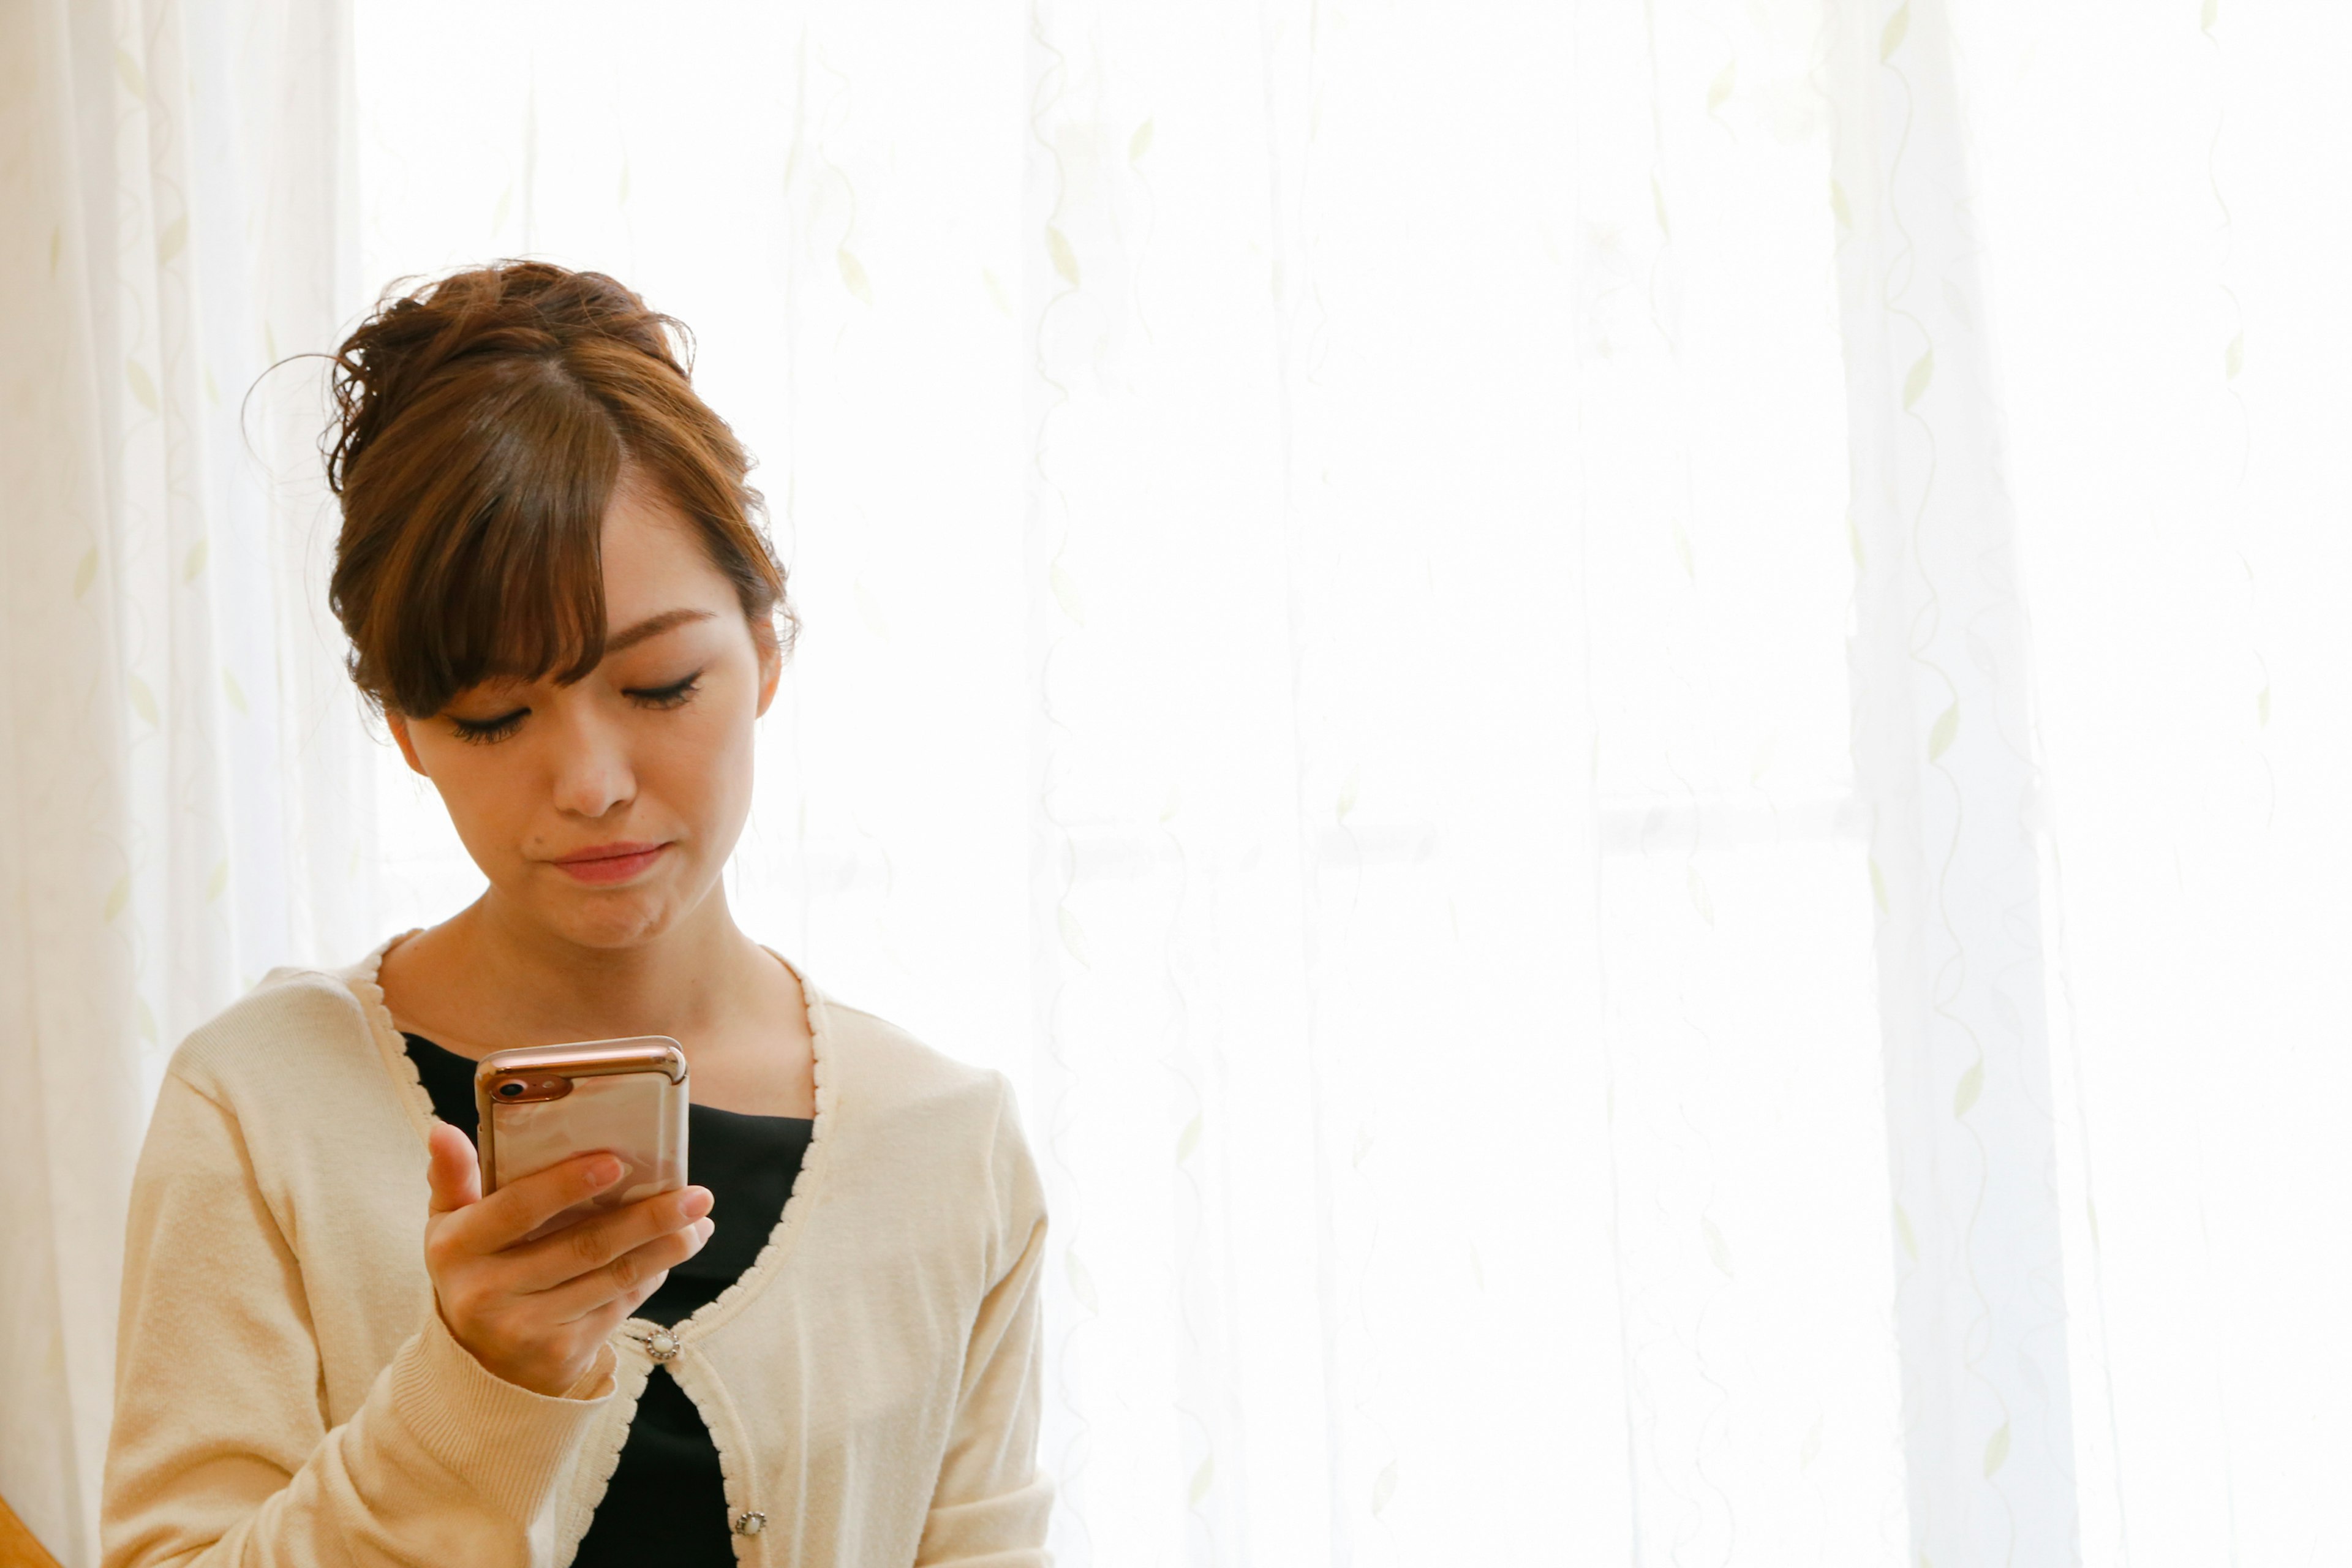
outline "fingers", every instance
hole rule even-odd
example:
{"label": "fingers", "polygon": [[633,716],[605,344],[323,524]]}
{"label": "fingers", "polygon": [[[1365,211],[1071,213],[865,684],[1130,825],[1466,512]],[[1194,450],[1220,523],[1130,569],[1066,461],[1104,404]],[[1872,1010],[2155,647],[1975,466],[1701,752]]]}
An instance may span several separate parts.
{"label": "fingers", "polygon": [[715,1228],[713,1221],[704,1217],[683,1228],[667,1232],[592,1270],[532,1298],[556,1321],[567,1322],[588,1316],[619,1301],[621,1316],[625,1316],[658,1288],[671,1268],[699,1252]]}
{"label": "fingers", "polygon": [[478,1203],[467,1220],[464,1245],[476,1253],[497,1252],[513,1245],[550,1217],[619,1182],[627,1168],[622,1161],[608,1152],[597,1152],[571,1157],[541,1171],[504,1184]]}
{"label": "fingers", "polygon": [[428,1131],[428,1182],[431,1193],[430,1212],[436,1214],[448,1213],[474,1203],[479,1198],[479,1169],[473,1143],[462,1131],[436,1119]]}
{"label": "fingers", "polygon": [[483,1196],[470,1142],[456,1129],[437,1123],[428,1131],[428,1180],[432,1202],[425,1236],[425,1260],[441,1316],[458,1342],[493,1374],[542,1393],[559,1393],[573,1384],[614,1325],[658,1289],[670,1268],[698,1252],[714,1232],[711,1193],[699,1186],[655,1195],[574,1222],[533,1243],[520,1238],[547,1220],[626,1179],[626,1164],[605,1151],[575,1156]]}
{"label": "fingers", "polygon": [[511,1288],[519,1291],[544,1291],[615,1262],[665,1234],[678,1232],[709,1215],[714,1199],[707,1188],[690,1186],[676,1192],[654,1195],[604,1215],[582,1220],[551,1235],[514,1249],[512,1258],[518,1267]]}

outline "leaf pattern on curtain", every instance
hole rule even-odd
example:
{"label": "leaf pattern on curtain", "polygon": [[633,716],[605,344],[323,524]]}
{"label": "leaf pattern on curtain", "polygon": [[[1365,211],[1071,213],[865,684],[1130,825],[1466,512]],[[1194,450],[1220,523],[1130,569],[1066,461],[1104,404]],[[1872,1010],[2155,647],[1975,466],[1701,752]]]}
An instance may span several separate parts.
{"label": "leaf pattern on curtain", "polygon": [[9,957],[0,1004],[14,1129],[0,1140],[0,1175],[33,1225],[5,1248],[9,1333],[0,1355],[0,1490],[65,1562],[93,1562],[123,1205],[143,1119],[172,1046],[276,963],[346,952],[371,918],[370,870],[350,853],[366,819],[366,752],[324,625],[314,401],[278,384],[244,397],[274,356],[272,321],[299,342],[326,342],[352,283],[336,276],[340,20],[334,7],[245,3],[189,15],[169,1],[103,8],[49,1],[20,8],[0,47],[12,83],[3,209],[13,242],[0,270],[0,330],[7,335],[5,588],[8,685],[5,726],[10,852],[0,865],[0,950]]}
{"label": "leaf pattern on curtain", "polygon": [[2042,771],[2029,707],[2023,595],[1978,258],[1982,250],[1951,40],[1938,0],[1904,0],[1875,25],[1863,7],[1836,41],[1834,180],[1852,207],[1839,247],[1855,526],[1862,543],[1852,655],[1857,786],[1871,819],[1871,856],[1887,899],[1877,930],[1878,989],[1893,1190],[1904,1246],[1895,1292],[1912,1550],[1927,1562],[2078,1562],[2071,1380],[2044,988],[2035,797]]}

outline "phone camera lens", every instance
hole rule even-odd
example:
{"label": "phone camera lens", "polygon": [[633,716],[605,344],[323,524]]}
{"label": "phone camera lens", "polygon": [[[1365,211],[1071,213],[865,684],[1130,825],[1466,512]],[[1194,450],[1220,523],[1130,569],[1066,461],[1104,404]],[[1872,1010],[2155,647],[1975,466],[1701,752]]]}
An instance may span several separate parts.
{"label": "phone camera lens", "polygon": [[520,1082],[510,1080],[500,1085],[498,1091],[501,1096],[510,1098],[518,1096],[523,1092],[524,1086]]}

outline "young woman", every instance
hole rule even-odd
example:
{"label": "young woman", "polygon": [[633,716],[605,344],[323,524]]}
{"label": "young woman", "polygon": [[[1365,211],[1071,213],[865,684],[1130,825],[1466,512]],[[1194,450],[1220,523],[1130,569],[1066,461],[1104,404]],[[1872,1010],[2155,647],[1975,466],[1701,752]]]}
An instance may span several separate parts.
{"label": "young woman", "polygon": [[[1035,1468],[1043,1194],[1003,1075],[962,1065],[824,993],[802,970],[737,929],[719,879],[751,800],[753,725],[772,700],[795,626],[736,440],[692,391],[659,315],[603,275],[516,263],[457,275],[383,308],[336,356],[340,421],[328,468],[344,514],[331,592],[359,689],[380,706],[409,766],[433,780],[489,888],[471,907],[334,972],[282,969],[181,1045],[158,1100],[133,1190],[102,1533],[105,1565],[551,1564],[1040,1564],[1052,1490]],[[609,1156],[586,1155],[481,1196],[473,1146],[472,1061],[494,1049],[644,1034],[672,1036],[689,1058],[691,1184],[524,1242],[539,1223],[619,1174]]]}

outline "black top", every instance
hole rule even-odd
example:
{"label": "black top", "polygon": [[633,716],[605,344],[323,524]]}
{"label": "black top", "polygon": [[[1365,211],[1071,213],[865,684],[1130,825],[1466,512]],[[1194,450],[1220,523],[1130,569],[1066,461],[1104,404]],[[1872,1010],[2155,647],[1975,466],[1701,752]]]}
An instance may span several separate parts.
{"label": "black top", "polygon": [[[650,1562],[688,1568],[730,1568],[735,1561],[717,1449],[705,1423],[686,1393],[658,1366],[644,1390],[612,1479],[572,1561],[575,1568],[638,1568]],[[688,1152],[691,1180],[712,1193],[714,1233],[699,1254],[672,1268],[663,1284],[636,1310],[636,1316],[669,1326],[711,1301],[751,1265],[781,1215],[809,1146],[814,1124],[809,1119],[743,1114],[688,1104]],[[405,1034],[406,1047],[439,1118],[478,1139],[478,1116],[473,1089],[475,1062],[415,1034]]]}

